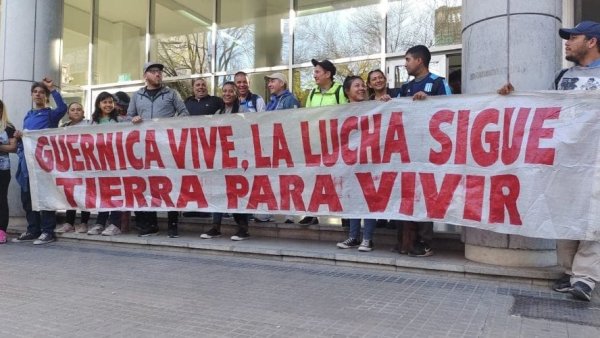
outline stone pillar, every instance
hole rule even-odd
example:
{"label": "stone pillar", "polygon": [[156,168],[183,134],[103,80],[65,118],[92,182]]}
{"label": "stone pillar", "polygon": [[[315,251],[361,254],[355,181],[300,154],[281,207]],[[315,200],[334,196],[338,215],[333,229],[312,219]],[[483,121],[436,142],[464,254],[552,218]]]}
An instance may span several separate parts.
{"label": "stone pillar", "polygon": [[[39,81],[45,76],[50,76],[58,86],[61,77],[59,73],[61,45],[63,6],[63,0],[2,0],[0,36],[0,88],[0,96],[5,103],[11,121],[17,129],[21,129],[24,116],[32,107],[30,92],[30,87],[33,81]],[[24,216],[20,201],[20,188],[13,178],[9,190],[9,202],[10,214],[14,216]],[[17,157],[11,154],[12,175],[16,174],[17,162]]]}
{"label": "stone pillar", "polygon": [[[532,1],[510,0],[463,0],[462,68],[462,77],[463,93],[468,94],[490,92],[494,92],[509,80],[519,91],[549,89],[554,80],[554,75],[561,67],[562,43],[558,35],[558,30],[561,26],[562,0],[544,0]],[[497,265],[539,267],[556,265],[555,240],[544,240],[512,235],[505,235],[477,229],[465,227],[463,237],[465,244],[465,257],[474,261]]]}

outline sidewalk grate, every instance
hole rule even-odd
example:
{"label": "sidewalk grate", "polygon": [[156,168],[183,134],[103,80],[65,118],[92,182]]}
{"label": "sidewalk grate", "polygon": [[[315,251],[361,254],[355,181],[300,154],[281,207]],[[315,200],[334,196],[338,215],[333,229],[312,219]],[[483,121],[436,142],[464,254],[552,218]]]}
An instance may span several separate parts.
{"label": "sidewalk grate", "polygon": [[553,299],[519,295],[513,295],[515,300],[509,314],[534,319],[542,319],[598,327],[600,327],[600,304],[578,301],[567,299]]}

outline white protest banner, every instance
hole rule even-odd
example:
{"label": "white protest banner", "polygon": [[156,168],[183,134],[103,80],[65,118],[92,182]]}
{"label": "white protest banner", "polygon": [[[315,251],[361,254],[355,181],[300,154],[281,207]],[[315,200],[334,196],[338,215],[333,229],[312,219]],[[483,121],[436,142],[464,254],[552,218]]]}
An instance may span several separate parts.
{"label": "white protest banner", "polygon": [[35,209],[132,210],[180,210],[286,214],[334,215],[349,218],[431,220],[532,237],[600,240],[600,162],[600,93],[588,92],[542,92],[514,94],[509,96],[487,95],[432,97],[416,102],[404,98],[384,103],[374,101],[329,107],[256,113],[163,119],[134,125],[130,123],[63,128],[26,133],[23,139],[30,173],[33,205]]}

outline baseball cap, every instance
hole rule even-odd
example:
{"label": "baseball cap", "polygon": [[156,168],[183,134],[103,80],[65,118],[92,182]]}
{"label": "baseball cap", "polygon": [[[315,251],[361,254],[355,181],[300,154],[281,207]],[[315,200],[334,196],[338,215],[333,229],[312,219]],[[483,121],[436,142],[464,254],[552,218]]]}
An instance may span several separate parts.
{"label": "baseball cap", "polygon": [[312,59],[311,62],[315,67],[318,65],[322,67],[325,70],[331,72],[331,76],[333,77],[336,73],[336,67],[328,60],[319,61],[315,59]]}
{"label": "baseball cap", "polygon": [[160,63],[156,62],[149,61],[151,62],[145,62],[143,69],[143,73],[146,73],[148,69],[152,67],[156,67],[160,69],[161,71],[164,69],[164,65]]}
{"label": "baseball cap", "polygon": [[563,28],[559,29],[559,34],[562,39],[569,39],[571,35],[585,35],[589,37],[593,37],[600,38],[600,23],[592,21],[581,21],[578,25],[571,29],[567,29]]}
{"label": "baseball cap", "polygon": [[265,80],[273,79],[277,79],[280,80],[286,84],[287,84],[287,80],[286,76],[282,73],[276,72],[278,73],[274,73],[268,76],[265,76]]}

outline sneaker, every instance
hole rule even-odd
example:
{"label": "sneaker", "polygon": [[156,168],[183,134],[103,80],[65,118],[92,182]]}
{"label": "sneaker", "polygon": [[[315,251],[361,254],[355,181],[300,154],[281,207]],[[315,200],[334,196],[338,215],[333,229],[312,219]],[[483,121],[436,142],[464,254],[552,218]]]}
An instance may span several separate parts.
{"label": "sneaker", "polygon": [[302,225],[314,225],[319,224],[318,217],[308,216],[306,217],[305,217],[301,220],[298,223]]}
{"label": "sneaker", "polygon": [[0,244],[3,244],[7,242],[7,235],[5,231],[1,230],[0,231]]}
{"label": "sneaker", "polygon": [[343,249],[345,249],[357,247],[362,243],[356,239],[352,238],[349,238],[343,242],[337,243],[337,247]]}
{"label": "sneaker", "polygon": [[362,241],[359,247],[358,248],[359,251],[368,252],[372,251],[373,249],[373,244],[372,240],[362,240]]}
{"label": "sneaker", "polygon": [[294,220],[292,219],[287,219],[283,222],[286,224],[294,224]]}
{"label": "sneaker", "polygon": [[271,219],[273,218],[264,218],[266,219],[257,218],[255,215],[254,220],[254,222],[259,223],[265,223],[274,221]]}
{"label": "sneaker", "polygon": [[75,230],[75,229],[72,224],[68,223],[65,223],[61,225],[54,231],[57,233],[65,233],[74,232]]}
{"label": "sneaker", "polygon": [[92,228],[87,231],[87,235],[99,235],[103,232],[104,228],[105,227],[99,224],[97,224],[92,227]]}
{"label": "sneaker", "polygon": [[201,237],[203,239],[208,239],[221,237],[221,232],[217,230],[217,229],[213,227],[206,233],[201,234],[200,238]]}
{"label": "sneaker", "polygon": [[408,252],[408,255],[414,257],[425,257],[432,256],[434,253],[430,246],[427,243],[423,242],[417,242],[413,247],[413,249]]}
{"label": "sneaker", "polygon": [[250,236],[248,232],[244,230],[240,230],[230,238],[232,239],[230,240],[237,241],[242,241],[248,239]]}
{"label": "sneaker", "polygon": [[552,287],[553,290],[559,292],[565,293],[571,291],[572,287],[570,280],[571,276],[567,274],[563,274],[563,276],[555,281]]}
{"label": "sneaker", "polygon": [[174,223],[168,226],[168,237],[171,238],[177,238],[179,237],[178,232],[178,224],[176,223]]}
{"label": "sneaker", "polygon": [[78,233],[87,233],[88,229],[88,228],[87,224],[83,223],[82,223],[75,226],[75,232]]}
{"label": "sneaker", "polygon": [[18,237],[12,239],[12,242],[17,243],[23,242],[32,241],[36,240],[39,236],[39,235],[32,234],[27,232],[23,233]]}
{"label": "sneaker", "polygon": [[102,231],[101,234],[103,236],[113,236],[121,234],[121,232],[120,228],[119,228],[113,224],[110,224],[107,228]]}
{"label": "sneaker", "polygon": [[591,295],[593,290],[590,286],[583,282],[580,281],[576,282],[572,285],[572,289],[569,291],[573,297],[579,300],[588,301],[592,300],[591,299]]}
{"label": "sneaker", "polygon": [[158,234],[159,230],[157,226],[150,226],[150,227],[142,229],[140,229],[139,234],[140,237],[144,237],[153,236]]}
{"label": "sneaker", "polygon": [[35,245],[41,245],[50,243],[55,241],[56,239],[54,235],[52,234],[47,233],[43,233],[32,243]]}

